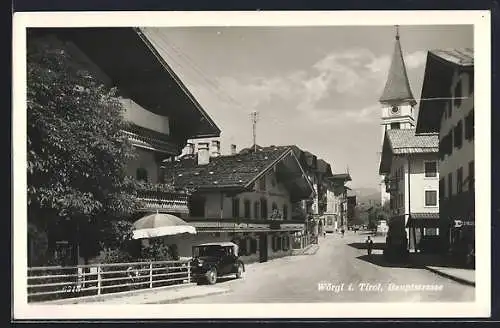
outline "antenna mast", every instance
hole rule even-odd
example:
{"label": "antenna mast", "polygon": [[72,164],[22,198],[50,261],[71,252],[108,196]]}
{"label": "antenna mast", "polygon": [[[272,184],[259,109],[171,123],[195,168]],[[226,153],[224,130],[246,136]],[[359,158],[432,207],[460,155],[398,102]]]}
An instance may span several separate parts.
{"label": "antenna mast", "polygon": [[253,141],[254,151],[255,153],[257,149],[256,138],[256,126],[258,119],[258,113],[257,111],[253,111],[251,114],[252,125],[253,137]]}

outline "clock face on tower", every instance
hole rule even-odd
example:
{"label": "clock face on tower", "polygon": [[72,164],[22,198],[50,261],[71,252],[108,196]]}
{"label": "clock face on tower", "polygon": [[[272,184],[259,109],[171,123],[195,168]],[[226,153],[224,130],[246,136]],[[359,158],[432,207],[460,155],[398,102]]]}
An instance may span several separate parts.
{"label": "clock face on tower", "polygon": [[395,115],[400,113],[400,108],[397,106],[392,106],[390,111],[392,115]]}

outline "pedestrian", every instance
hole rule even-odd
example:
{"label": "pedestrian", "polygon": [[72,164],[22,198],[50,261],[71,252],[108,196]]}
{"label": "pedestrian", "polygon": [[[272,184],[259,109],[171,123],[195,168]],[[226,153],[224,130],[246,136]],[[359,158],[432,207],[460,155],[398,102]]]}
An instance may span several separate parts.
{"label": "pedestrian", "polygon": [[373,241],[370,236],[368,236],[366,242],[365,241],[367,250],[369,256],[371,255],[373,246]]}
{"label": "pedestrian", "polygon": [[342,239],[344,236],[345,231],[343,227],[341,230]]}

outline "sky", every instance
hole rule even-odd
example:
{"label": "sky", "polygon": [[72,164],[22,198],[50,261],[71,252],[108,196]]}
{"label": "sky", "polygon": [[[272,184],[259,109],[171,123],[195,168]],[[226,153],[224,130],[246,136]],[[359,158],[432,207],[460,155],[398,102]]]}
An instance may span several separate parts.
{"label": "sky", "polygon": [[[258,111],[257,142],[261,146],[293,144],[316,155],[329,163],[334,173],[343,173],[348,168],[353,180],[350,185],[354,188],[380,188],[378,170],[381,147],[381,106],[378,101],[385,84],[395,41],[395,26],[255,27],[226,27],[173,27],[147,28],[155,46],[222,131],[220,140],[222,154],[229,154],[231,144],[236,144],[239,150],[252,145],[252,124],[250,116],[251,111]],[[473,48],[473,29],[471,25],[435,26],[400,26],[398,30],[411,87],[415,98],[420,98],[427,51],[439,48]]]}

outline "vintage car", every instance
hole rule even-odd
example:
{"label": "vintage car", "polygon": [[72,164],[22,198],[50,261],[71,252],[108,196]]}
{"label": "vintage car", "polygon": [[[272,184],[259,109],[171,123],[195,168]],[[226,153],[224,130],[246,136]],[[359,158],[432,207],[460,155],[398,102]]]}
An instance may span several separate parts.
{"label": "vintage car", "polygon": [[209,284],[214,284],[217,282],[217,278],[234,274],[237,278],[241,278],[245,270],[245,266],[238,256],[238,245],[231,242],[221,242],[219,243],[207,243],[198,245],[193,247],[193,258],[191,262],[191,271],[193,280],[200,284],[201,283],[206,282]]}

